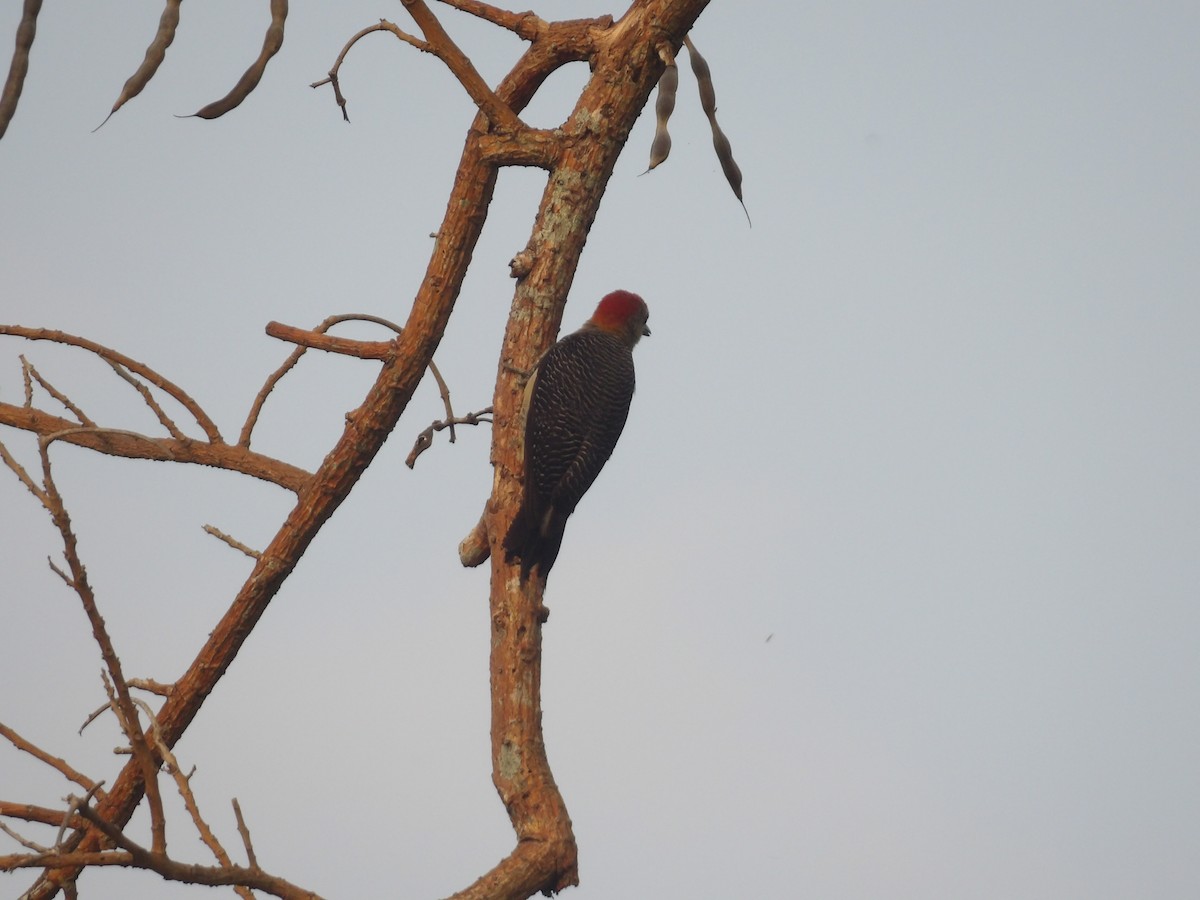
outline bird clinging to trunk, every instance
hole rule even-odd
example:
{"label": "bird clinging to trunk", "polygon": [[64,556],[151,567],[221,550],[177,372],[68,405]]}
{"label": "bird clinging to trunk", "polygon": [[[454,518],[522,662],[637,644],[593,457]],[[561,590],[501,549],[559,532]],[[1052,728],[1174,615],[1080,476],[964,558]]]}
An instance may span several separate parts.
{"label": "bird clinging to trunk", "polygon": [[508,563],[520,558],[522,582],[536,565],[543,580],[556,560],[568,519],[609,458],[624,428],[635,386],[632,350],[641,337],[649,335],[647,306],[640,296],[620,289],[605,296],[590,319],[579,330],[562,338],[546,353],[535,370],[526,391],[527,403],[524,452],[525,474],[522,504],[503,542]]}

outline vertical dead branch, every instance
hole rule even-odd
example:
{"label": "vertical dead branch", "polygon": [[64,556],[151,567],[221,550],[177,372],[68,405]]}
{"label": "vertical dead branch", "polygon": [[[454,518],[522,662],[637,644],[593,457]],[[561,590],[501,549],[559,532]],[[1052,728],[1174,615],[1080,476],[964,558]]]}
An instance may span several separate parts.
{"label": "vertical dead branch", "polygon": [[[655,48],[662,35],[668,35],[675,50],[708,2],[637,2],[616,25],[595,35],[594,73],[566,124],[563,152],[550,172],[528,248],[532,264],[517,286],[502,350],[494,399],[493,458],[495,465],[493,492],[485,514],[491,549],[492,652],[491,656],[493,780],[511,818],[519,842],[511,855],[457,896],[460,900],[528,896],[538,891],[556,891],[578,883],[576,846],[567,810],[550,771],[541,728],[541,641],[546,612],[539,578],[520,583],[517,567],[507,564],[500,544],[520,501],[520,404],[523,391],[516,373],[530,370],[555,337],[586,238],[617,159],[636,120],[666,66]],[[602,129],[592,125],[601,113],[608,118]]]}

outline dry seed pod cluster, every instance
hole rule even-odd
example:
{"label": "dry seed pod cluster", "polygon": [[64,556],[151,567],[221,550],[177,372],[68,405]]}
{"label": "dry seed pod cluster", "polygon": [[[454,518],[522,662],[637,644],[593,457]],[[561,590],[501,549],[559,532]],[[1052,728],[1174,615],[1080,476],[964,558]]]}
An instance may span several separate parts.
{"label": "dry seed pod cluster", "polygon": [[42,0],[25,0],[21,18],[16,32],[15,47],[9,71],[0,98],[0,138],[4,134],[16,108],[28,69],[29,55],[36,31],[37,18],[42,5]]}
{"label": "dry seed pod cluster", "polygon": [[98,128],[103,126],[116,111],[129,100],[141,93],[164,60],[166,50],[174,40],[179,21],[181,0],[167,0],[164,10],[160,18],[158,31],[146,51],[144,59],[133,75],[126,81],[118,98],[108,115]]}
{"label": "dry seed pod cluster", "polygon": [[[697,79],[701,106],[710,123],[715,151],[724,174],[735,196],[741,204],[749,223],[750,218],[743,199],[742,188],[742,173],[733,156],[730,141],[719,126],[716,116],[716,96],[708,63],[697,50],[689,37],[685,37],[684,42],[688,50],[691,67]],[[669,154],[671,146],[671,139],[668,132],[668,120],[674,109],[678,83],[678,67],[671,59],[660,79],[656,104],[656,132],[652,143],[648,171],[665,161]]]}
{"label": "dry seed pod cluster", "polygon": [[233,88],[226,96],[203,107],[192,115],[206,119],[214,119],[237,107],[257,86],[269,61],[281,48],[284,40],[284,26],[288,11],[288,0],[270,0],[271,23],[267,30],[259,56],[240,78]]}

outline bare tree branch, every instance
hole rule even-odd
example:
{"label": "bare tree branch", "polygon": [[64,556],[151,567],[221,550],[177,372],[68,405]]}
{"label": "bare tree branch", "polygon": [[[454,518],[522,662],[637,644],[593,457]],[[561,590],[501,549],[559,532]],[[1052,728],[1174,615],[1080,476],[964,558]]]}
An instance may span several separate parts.
{"label": "bare tree branch", "polygon": [[421,29],[428,43],[430,51],[443,61],[463,86],[477,106],[497,129],[511,132],[520,130],[525,127],[513,109],[496,95],[483,79],[468,58],[458,47],[449,36],[423,0],[400,0]]}
{"label": "bare tree branch", "polygon": [[[31,432],[42,438],[51,438],[113,456],[135,459],[168,460],[176,462],[198,464],[239,473],[276,484],[295,493],[312,477],[310,473],[294,465],[251,451],[247,447],[199,441],[189,439],[182,441],[165,438],[155,438],[118,429],[82,429],[73,422],[36,410],[0,402],[0,424]],[[0,455],[7,463],[7,454],[0,449]]]}
{"label": "bare tree branch", "polygon": [[247,858],[252,868],[257,868],[258,864],[248,827],[247,827],[237,798],[232,798],[232,805],[237,823],[238,832],[242,839]]}
{"label": "bare tree branch", "polygon": [[160,423],[176,440],[186,440],[185,436],[170,417],[166,414],[145,385],[135,378],[120,365],[110,360],[106,360],[116,374],[132,386],[142,397],[146,404],[156,416]]}
{"label": "bare tree branch", "polygon": [[544,32],[547,23],[532,12],[515,13],[478,0],[439,0],[444,4],[472,15],[513,32],[527,41],[532,41]]}
{"label": "bare tree branch", "polygon": [[50,848],[42,846],[23,836],[2,822],[0,822],[0,829],[14,840],[28,849],[42,854],[51,852]]}
{"label": "bare tree branch", "polygon": [[32,393],[31,380],[35,380],[52,398],[56,400],[76,416],[82,426],[96,427],[96,423],[92,420],[64,394],[59,391],[44,378],[27,360],[24,355],[19,355],[22,366],[26,387],[26,396],[25,407],[32,408]]}
{"label": "bare tree branch", "polygon": [[[267,399],[277,384],[298,362],[303,356],[307,348],[303,341],[310,335],[323,334],[334,325],[348,321],[363,321],[382,325],[390,328],[398,334],[401,327],[386,319],[371,315],[354,313],[331,316],[327,318],[311,333],[273,322],[268,324],[267,333],[280,339],[300,344],[277,370],[269,376],[252,403],[250,411],[239,435],[238,446],[249,447],[251,435]],[[384,353],[379,359],[387,358]],[[361,344],[369,342],[355,342]]]}
{"label": "bare tree branch", "polygon": [[[143,710],[151,724],[150,735],[156,750],[163,762],[167,771],[175,781],[179,793],[203,843],[207,846],[224,869],[230,869],[233,865],[231,859],[203,817],[190,784],[190,775],[185,775],[175,756],[163,740],[154,712],[144,701],[135,698],[134,702]],[[252,895],[245,886],[235,885],[235,892],[245,900],[252,900]]]}
{"label": "bare tree branch", "polygon": [[[31,804],[13,802],[0,800],[0,817],[19,819],[25,821],[54,826],[62,824],[64,817],[63,811],[59,809],[52,809]],[[67,828],[78,828],[83,827],[83,822],[79,819],[73,819],[67,823]]]}
{"label": "bare tree branch", "polygon": [[363,341],[326,334],[322,331],[310,331],[276,322],[269,322],[266,327],[266,333],[270,336],[306,348],[352,356],[362,359],[383,360],[396,349],[393,341]]}
{"label": "bare tree branch", "polygon": [[0,735],[6,739],[18,749],[32,756],[57,771],[70,781],[89,791],[93,790],[97,787],[97,783],[83,775],[74,769],[63,760],[41,749],[4,724],[0,722]]}
{"label": "bare tree branch", "polygon": [[49,452],[50,437],[39,440],[43,471],[44,504],[63,541],[65,558],[70,570],[70,584],[80,599],[111,681],[105,678],[105,685],[123,730],[128,738],[145,783],[146,797],[150,807],[154,851],[165,852],[165,821],[157,781],[157,762],[149,748],[122,672],[122,667],[98,607],[84,567],[77,551],[77,540],[72,528],[70,518],[53,478]]}
{"label": "bare tree branch", "polygon": [[11,325],[0,325],[0,335],[9,335],[36,341],[43,340],[83,349],[93,353],[110,363],[117,363],[133,374],[139,375],[180,403],[194,418],[210,442],[221,443],[222,439],[217,427],[199,405],[183,390],[147,366],[120,353],[88,339],[51,329],[33,328]]}
{"label": "bare tree branch", "polygon": [[444,420],[435,421],[418,435],[413,447],[405,461],[408,468],[413,469],[417,458],[432,445],[432,437],[434,433],[447,428],[451,429],[450,441],[454,443],[455,437],[453,431],[455,425],[463,424],[473,426],[483,423],[490,423],[494,420],[484,417],[492,412],[492,407],[486,407],[476,412],[469,413],[461,417],[450,416]]}
{"label": "bare tree branch", "polygon": [[344,46],[325,78],[312,83],[310,87],[314,89],[330,83],[334,92],[336,102],[342,113],[344,121],[349,122],[346,99],[341,92],[340,83],[340,69],[349,51],[361,39],[369,34],[377,32],[390,32],[401,40],[427,53],[429,49],[426,43],[405,32],[393,23],[381,18],[376,25],[366,27],[350,38]]}
{"label": "bare tree branch", "polygon": [[[428,267],[403,328],[384,356],[376,380],[359,407],[347,415],[343,433],[315,473],[298,485],[296,505],[262,553],[232,603],[157,712],[156,740],[169,750],[184,733],[321,527],[344,501],[406,409],[444,333],[486,217],[501,165],[542,165],[550,171],[517,285],[502,348],[493,403],[493,488],[483,521],[472,533],[490,544],[490,592],[493,779],[517,836],[513,852],[458,897],[526,897],[577,883],[575,840],[566,808],[552,777],[541,733],[541,627],[547,616],[540,579],[522,583],[498,546],[516,509],[520,483],[520,380],[554,339],[584,243],[625,140],[662,71],[664,42],[675,52],[708,0],[636,0],[618,23],[608,18],[550,23],[467,0],[451,0],[448,4],[522,34],[530,43],[524,54],[494,92],[484,83],[421,0],[402,0],[422,29],[428,45],[461,81],[480,110],[471,126]],[[82,866],[124,864],[149,869],[164,877],[201,884],[238,884],[288,897],[314,896],[252,868],[184,866],[167,858],[157,834],[149,851],[131,842],[121,830],[157,777],[143,762],[158,757],[135,749],[105,797],[79,813],[95,826],[75,833],[54,855],[0,857],[0,867],[41,865],[44,873],[28,893],[29,900],[43,900],[72,885]],[[546,78],[564,63],[586,59],[595,72],[561,130],[546,132],[525,128],[518,115]],[[184,404],[208,435],[210,448],[222,439],[200,410],[108,350],[57,332],[10,328],[0,333],[74,343],[126,367]],[[140,728],[117,660],[100,639],[104,627],[92,603],[89,613],[118,697],[114,701],[136,735]],[[250,435],[267,395],[305,349],[299,346],[259,392],[236,448],[248,454]],[[70,584],[87,585],[64,509],[54,517],[64,537]],[[38,414],[46,475],[45,493],[61,507],[45,455],[51,417]],[[64,441],[116,441],[119,436],[71,433]],[[331,341],[323,349],[361,347],[368,342]]]}
{"label": "bare tree branch", "polygon": [[222,541],[231,547],[243,553],[250,558],[257,559],[261,557],[261,553],[240,542],[211,525],[206,524],[202,527],[204,531]]}

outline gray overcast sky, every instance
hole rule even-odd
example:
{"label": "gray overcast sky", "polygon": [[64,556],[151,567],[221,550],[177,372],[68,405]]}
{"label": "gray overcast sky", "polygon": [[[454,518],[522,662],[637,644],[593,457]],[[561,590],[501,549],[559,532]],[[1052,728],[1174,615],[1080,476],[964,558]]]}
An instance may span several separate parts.
{"label": "gray overcast sky", "polygon": [[[714,72],[720,115],[743,171],[752,230],[723,182],[685,69],[670,161],[644,178],[654,115],[644,114],[615,173],[576,280],[564,327],[576,328],[603,292],[621,286],[646,296],[654,335],[637,348],[639,390],[621,446],[572,523],[548,593],[544,717],[549,753],[580,839],[580,897],[1023,898],[1178,898],[1200,896],[1200,605],[1200,416],[1200,63],[1200,5],[1193,3],[715,3],[693,31]],[[404,22],[398,2],[307,4],[291,13],[285,46],[248,102],[219,122],[175,119],[224,94],[259,50],[267,3],[185,4],[179,35],[152,85],[93,135],[155,30],[159,4],[45,6],[22,103],[0,147],[0,320],[82,333],[150,364],[189,390],[234,435],[254,393],[289,350],[262,333],[269,319],[309,327],[332,313],[361,311],[403,321],[427,259],[473,107],[440,63],[380,34],[362,41],[341,74],[353,124],[344,125],[327,90],[311,91],[351,34],[382,16]],[[512,834],[489,779],[486,572],[459,568],[455,546],[476,519],[491,483],[486,429],[468,430],[404,468],[413,437],[441,412],[434,385],[425,384],[376,464],[320,536],[178,748],[207,814],[231,849],[238,844],[227,799],[239,797],[264,867],[328,896],[439,897],[465,885],[511,849]],[[224,473],[105,458],[60,445],[55,464],[103,610],[128,673],[177,678],[249,569],[243,559],[199,530],[207,522],[261,547],[291,506],[285,492]],[[0,472],[1,720],[100,779],[117,771],[111,722],[75,732],[102,697],[99,658],[78,603],[44,566],[60,546],[45,517],[12,477]],[[487,405],[512,288],[506,263],[527,239],[543,178],[507,171],[438,361],[462,410]],[[270,401],[255,446],[310,468],[322,458],[374,375],[373,364],[311,355]],[[99,420],[130,429],[154,428],[133,393],[81,355],[2,339],[0,398],[20,402],[20,353]],[[516,39],[439,7],[444,24],[494,83],[520,52]],[[53,803],[67,788],[13,751],[0,750],[0,798]],[[150,875],[94,872],[84,882],[89,897],[195,897]],[[525,118],[538,126],[562,122],[588,72],[579,64],[552,79]],[[548,19],[621,12],[622,6],[546,0],[533,6]],[[171,845],[190,860],[206,857],[178,816]],[[29,439],[5,428],[0,439],[32,464]],[[17,3],[0,10],[5,46],[16,28]],[[29,883],[23,875],[0,880],[8,897]]]}

